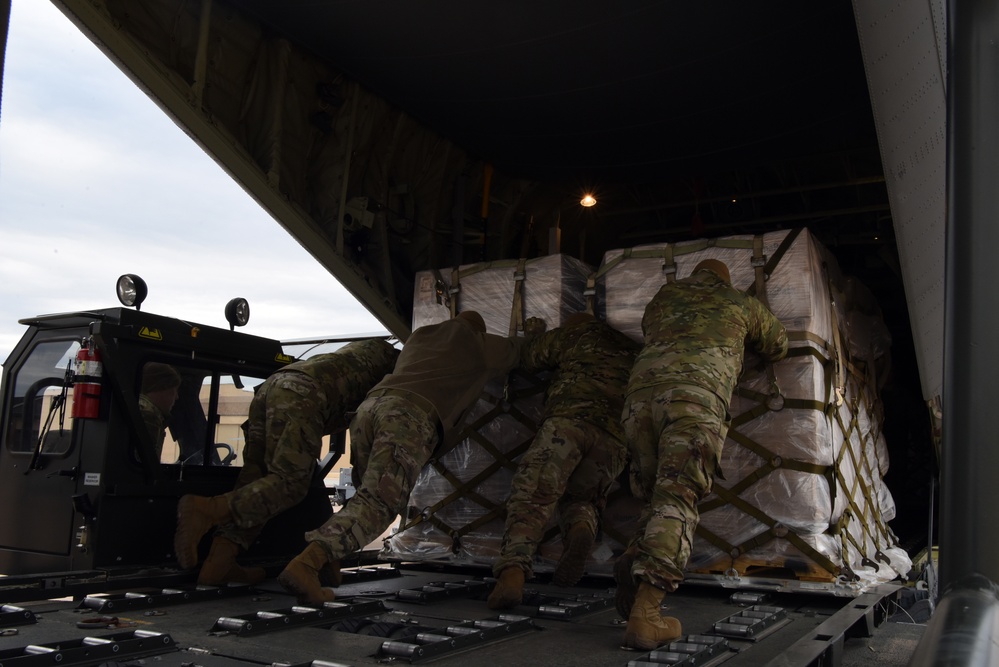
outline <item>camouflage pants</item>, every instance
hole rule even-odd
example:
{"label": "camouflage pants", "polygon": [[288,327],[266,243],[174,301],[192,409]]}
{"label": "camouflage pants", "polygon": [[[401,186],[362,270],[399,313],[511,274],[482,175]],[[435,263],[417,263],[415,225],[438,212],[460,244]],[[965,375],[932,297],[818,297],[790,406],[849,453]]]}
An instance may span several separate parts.
{"label": "camouflage pants", "polygon": [[366,399],[359,407],[350,428],[351,444],[351,464],[353,468],[355,495],[321,527],[305,534],[306,541],[319,543],[332,560],[339,560],[361,549],[380,535],[405,508],[412,488],[423,467],[433,453],[438,441],[437,423],[411,401],[398,395],[384,395]]}
{"label": "camouflage pants", "polygon": [[314,468],[321,453],[324,423],[320,412],[328,397],[315,380],[304,373],[279,371],[266,380],[257,391],[250,405],[247,420],[243,425],[245,440],[243,465],[233,491],[227,494],[234,524],[220,527],[219,534],[248,549],[269,519],[302,501],[308,492]]}
{"label": "camouflage pants", "polygon": [[627,446],[602,428],[573,419],[552,416],[543,421],[530,447],[521,459],[511,484],[511,494],[506,504],[507,518],[500,556],[492,568],[497,575],[506,568],[516,566],[531,574],[531,563],[548,523],[557,507],[561,532],[564,536],[571,525],[586,524],[596,535],[600,514],[606,505],[607,493],[627,461]]}
{"label": "camouflage pants", "polygon": [[722,400],[712,392],[695,386],[662,386],[635,391],[626,398],[622,422],[633,456],[632,483],[634,494],[646,499],[647,503],[640,517],[632,544],[637,545],[638,553],[632,571],[634,575],[668,591],[674,591],[683,578],[683,572],[689,559],[698,518],[697,503],[710,493],[714,476],[717,472],[728,425],[726,408]]}

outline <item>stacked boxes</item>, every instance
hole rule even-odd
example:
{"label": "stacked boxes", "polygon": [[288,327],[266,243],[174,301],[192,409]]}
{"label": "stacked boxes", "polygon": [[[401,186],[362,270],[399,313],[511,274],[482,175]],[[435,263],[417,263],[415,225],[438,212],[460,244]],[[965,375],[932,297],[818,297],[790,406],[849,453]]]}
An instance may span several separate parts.
{"label": "stacked boxes", "polygon": [[566,255],[553,255],[524,261],[511,260],[462,266],[453,270],[417,272],[413,311],[413,328],[441,322],[459,312],[473,310],[482,314],[489,334],[513,335],[519,330],[517,323],[531,317],[542,317],[550,329],[560,326],[566,317],[585,308],[584,291],[587,277],[593,272],[591,266]]}
{"label": "stacked boxes", "polygon": [[[764,299],[787,328],[792,341],[789,357],[767,369],[750,358],[731,403],[732,424],[722,460],[723,479],[716,480],[715,492],[702,503],[700,524],[688,568],[688,579],[706,578],[745,581],[763,577],[858,588],[905,574],[912,565],[886,524],[894,517],[894,504],[883,479],[888,463],[878,396],[880,362],[891,343],[874,301],[862,286],[839,274],[834,258],[805,230],[786,230],[757,237],[745,236],[607,252],[599,270],[583,276],[585,267],[556,255],[527,280],[544,275],[554,291],[533,293],[524,317],[541,316],[553,327],[588,303],[614,327],[639,341],[645,305],[670,277],[684,278],[702,258],[720,259],[729,266],[734,286]],[[503,387],[491,387],[478,408],[465,443],[423,474],[413,491],[410,525],[387,543],[388,557],[461,560],[489,565],[498,553],[503,528],[502,511],[516,457],[528,446],[543,405],[537,378],[517,378],[510,402],[502,401]],[[489,267],[461,279],[460,310],[474,307],[483,314],[492,333],[509,333],[511,298],[499,298],[511,289],[506,267]],[[588,565],[588,572],[607,575],[631,532],[639,504],[623,487],[616,490],[604,516],[603,532]],[[419,283],[414,327],[449,316],[448,307],[429,302]],[[561,550],[555,530],[552,539],[542,545],[534,570],[542,572],[553,567]]]}

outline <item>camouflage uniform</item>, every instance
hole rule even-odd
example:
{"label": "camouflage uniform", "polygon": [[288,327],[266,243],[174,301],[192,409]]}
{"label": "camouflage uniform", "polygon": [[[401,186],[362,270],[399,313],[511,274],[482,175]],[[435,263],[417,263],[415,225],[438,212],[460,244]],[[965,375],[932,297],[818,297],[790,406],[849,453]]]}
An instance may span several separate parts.
{"label": "camouflage uniform", "polygon": [[154,443],[155,457],[156,462],[160,461],[162,451],[165,440],[167,423],[169,416],[158,407],[144,394],[139,394],[138,405],[141,417],[144,424]]}
{"label": "camouflage uniform", "polygon": [[620,421],[626,383],[639,345],[604,322],[590,321],[553,330],[533,339],[522,349],[521,368],[528,372],[557,371],[547,392],[543,418],[532,444],[521,459],[512,481],[501,553],[493,568],[495,574],[515,565],[530,574],[532,560],[557,503],[561,531],[564,536],[570,526],[584,524],[595,535],[609,489],[627,462],[627,449]]}
{"label": "camouflage uniform", "polygon": [[746,343],[767,360],[776,361],[787,355],[788,339],[782,323],[759,301],[735,289],[711,271],[699,271],[687,278],[663,286],[647,306],[642,323],[646,344],[637,357],[629,381],[622,421],[632,454],[632,484],[635,494],[648,500],[632,544],[639,548],[631,572],[637,577],[668,591],[674,591],[683,577],[698,519],[696,504],[710,492],[714,475],[720,474],[719,463],[729,424],[728,407],[741,370]]}
{"label": "camouflage uniform", "polygon": [[249,408],[248,419],[243,425],[246,443],[243,455],[243,466],[232,492],[227,495],[233,523],[220,528],[219,534],[247,549],[269,519],[300,502],[307,494],[322,446],[322,437],[344,431],[347,426],[347,413],[355,409],[370,388],[391,371],[399,352],[386,341],[373,339],[351,343],[330,354],[324,354],[290,364],[271,375],[258,388]]}
{"label": "camouflage uniform", "polygon": [[518,362],[519,340],[479,332],[461,318],[419,328],[409,336],[392,373],[374,387],[359,407],[350,431],[355,494],[346,505],[317,530],[306,532],[306,541],[320,545],[331,560],[339,560],[363,548],[382,533],[405,507],[411,490],[423,467],[433,454],[443,452],[440,442],[453,443],[465,412],[476,402],[486,382],[509,372]]}

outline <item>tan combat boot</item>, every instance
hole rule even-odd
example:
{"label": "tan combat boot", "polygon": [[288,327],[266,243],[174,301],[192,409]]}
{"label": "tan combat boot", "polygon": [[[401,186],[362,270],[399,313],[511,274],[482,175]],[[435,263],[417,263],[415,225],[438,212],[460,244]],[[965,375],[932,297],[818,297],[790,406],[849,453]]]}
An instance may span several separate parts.
{"label": "tan combat boot", "polygon": [[616,584],[615,605],[618,612],[622,619],[627,620],[634,604],[639,582],[632,576],[632,567],[638,554],[638,547],[634,545],[629,547],[616,561],[614,567],[614,576]]}
{"label": "tan combat boot", "polygon": [[587,524],[578,523],[570,527],[563,542],[563,552],[554,573],[553,582],[559,586],[566,587],[575,585],[583,576],[587,559],[589,558],[595,539],[595,535]]}
{"label": "tan combat boot", "polygon": [[488,597],[487,606],[491,609],[506,609],[515,607],[522,602],[525,577],[525,573],[520,567],[512,566],[502,570],[493,590]]}
{"label": "tan combat boot", "polygon": [[337,588],[341,586],[343,579],[340,568],[340,561],[330,561],[319,570],[319,579],[322,586]]}
{"label": "tan combat boot", "polygon": [[321,585],[320,572],[330,561],[326,552],[318,542],[310,542],[306,549],[292,560],[281,573],[278,577],[278,583],[288,591],[296,595],[300,604],[321,605],[325,602],[331,602],[336,598],[333,591]]}
{"label": "tan combat boot", "polygon": [[198,564],[198,546],[202,537],[214,527],[227,521],[231,518],[227,495],[208,497],[185,495],[179,499],[177,513],[177,526],[174,542],[175,553],[181,568],[190,569]]}
{"label": "tan combat boot", "polygon": [[629,616],[624,639],[624,647],[642,650],[652,650],[681,636],[682,628],[679,619],[662,615],[661,603],[665,593],[648,582],[642,581],[639,586],[633,607]]}
{"label": "tan combat boot", "polygon": [[260,583],[267,577],[263,568],[243,568],[235,561],[241,549],[239,545],[222,536],[216,536],[213,540],[210,551],[199,573],[197,583],[201,585],[219,586],[229,583],[244,583],[254,585]]}

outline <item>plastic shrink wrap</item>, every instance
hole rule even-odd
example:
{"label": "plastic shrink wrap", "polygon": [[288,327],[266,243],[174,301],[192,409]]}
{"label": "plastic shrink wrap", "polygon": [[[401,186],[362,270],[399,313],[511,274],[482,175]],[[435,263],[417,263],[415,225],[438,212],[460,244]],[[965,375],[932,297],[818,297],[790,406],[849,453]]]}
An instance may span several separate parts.
{"label": "plastic shrink wrap", "polygon": [[499,335],[514,335],[523,329],[517,324],[530,317],[543,318],[549,329],[560,326],[566,317],[585,308],[584,290],[587,277],[593,272],[591,266],[566,255],[552,255],[528,260],[509,260],[467,265],[452,269],[417,272],[414,292],[413,328],[444,321],[458,312],[473,310],[483,315],[488,332]]}

